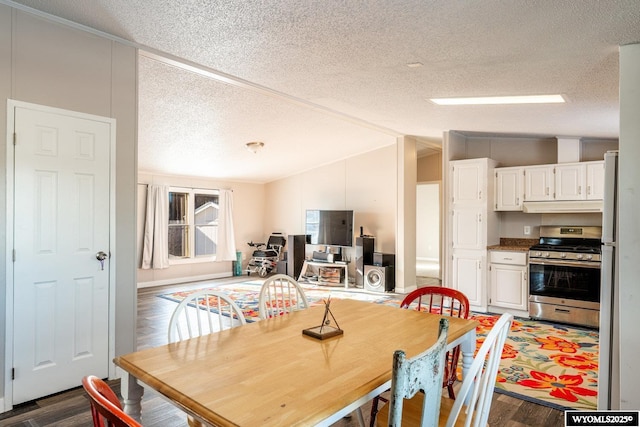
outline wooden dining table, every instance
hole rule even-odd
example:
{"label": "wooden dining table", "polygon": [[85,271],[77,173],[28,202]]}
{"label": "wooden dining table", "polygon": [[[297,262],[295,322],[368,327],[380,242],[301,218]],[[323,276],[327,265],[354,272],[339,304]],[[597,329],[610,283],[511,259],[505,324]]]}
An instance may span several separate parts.
{"label": "wooden dining table", "polygon": [[[304,329],[320,326],[325,312],[324,306],[315,306],[308,309],[199,337],[115,357],[114,363],[124,371],[121,388],[126,412],[140,419],[142,390],[139,381],[158,392],[200,422],[215,426],[290,426],[331,425],[390,387],[393,354],[396,349],[404,350],[409,358],[416,355],[435,344],[441,316],[362,301],[345,299],[332,301],[330,308],[343,334],[322,340],[302,334]],[[463,373],[470,366],[476,346],[476,321],[448,317],[448,349],[462,344]]]}

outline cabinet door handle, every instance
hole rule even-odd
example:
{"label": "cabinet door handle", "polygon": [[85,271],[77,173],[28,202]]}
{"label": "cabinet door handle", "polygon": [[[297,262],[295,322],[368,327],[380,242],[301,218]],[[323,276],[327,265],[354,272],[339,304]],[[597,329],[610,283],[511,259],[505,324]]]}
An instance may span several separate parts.
{"label": "cabinet door handle", "polygon": [[478,197],[481,201],[482,197],[482,191],[481,189],[478,193]]}
{"label": "cabinet door handle", "polygon": [[549,193],[549,187],[546,187],[546,194],[548,197]]}
{"label": "cabinet door handle", "polygon": [[580,196],[581,192],[581,186],[578,186],[578,193]]}
{"label": "cabinet door handle", "polygon": [[478,221],[479,223],[482,222],[482,214],[478,214]]}
{"label": "cabinet door handle", "polygon": [[591,193],[591,186],[587,186],[587,194],[590,195]]}

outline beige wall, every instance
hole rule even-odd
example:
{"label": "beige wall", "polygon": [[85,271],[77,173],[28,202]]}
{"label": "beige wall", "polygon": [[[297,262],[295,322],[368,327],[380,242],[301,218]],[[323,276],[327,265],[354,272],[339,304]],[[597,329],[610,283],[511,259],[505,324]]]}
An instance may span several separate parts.
{"label": "beige wall", "polygon": [[417,158],[417,183],[426,182],[442,181],[442,152],[431,155]]}
{"label": "beige wall", "polygon": [[[115,118],[117,122],[116,149],[116,216],[115,221],[116,247],[111,248],[115,265],[116,300],[115,349],[116,355],[132,351],[136,345],[135,329],[136,319],[135,259],[136,159],[137,154],[136,139],[136,50],[127,46],[38,18],[4,5],[0,5],[0,124],[0,135],[6,135],[7,99],[12,99],[108,117]],[[0,274],[6,278],[6,199],[2,197],[0,215]],[[6,283],[4,279],[0,283],[0,317],[6,318]],[[0,329],[0,366],[5,366],[5,327]],[[4,172],[0,176],[2,188],[6,185],[6,150],[0,150],[0,164]],[[0,396],[4,396],[4,368],[0,373]]]}
{"label": "beige wall", "polygon": [[[375,251],[395,254],[396,248],[396,210],[397,156],[395,144],[374,151],[319,167],[303,173],[266,184],[264,211],[259,213],[265,220],[265,231],[269,233],[275,231],[291,234],[304,234],[304,217],[307,209],[343,209],[354,210],[354,234],[359,235],[359,226],[363,227],[364,233],[375,236]],[[307,252],[318,250],[317,246],[307,245]],[[354,266],[352,262],[349,267],[351,277],[354,277]],[[348,250],[346,255],[353,260],[353,250]]]}
{"label": "beige wall", "polygon": [[[233,211],[235,242],[237,250],[242,252],[245,258],[244,267],[251,254],[253,249],[246,244],[251,241],[265,241],[264,222],[263,206],[265,201],[263,184],[257,184],[223,181],[200,178],[152,174],[140,172],[138,176],[137,231],[137,266],[141,266],[142,243],[144,228],[144,219],[147,184],[163,184],[180,187],[208,189],[233,189]],[[173,264],[168,269],[149,270],[137,269],[138,287],[154,286],[202,280],[208,280],[213,278],[228,277],[232,275],[232,261],[224,262],[208,262]]]}

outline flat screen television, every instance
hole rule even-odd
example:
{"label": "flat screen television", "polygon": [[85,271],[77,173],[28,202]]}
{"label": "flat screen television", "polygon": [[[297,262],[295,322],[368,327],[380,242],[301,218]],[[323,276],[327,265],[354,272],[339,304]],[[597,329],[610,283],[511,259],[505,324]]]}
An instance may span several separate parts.
{"label": "flat screen television", "polygon": [[310,238],[308,243],[316,245],[321,245],[347,247],[353,246],[353,231],[354,215],[352,210],[306,210],[305,232]]}

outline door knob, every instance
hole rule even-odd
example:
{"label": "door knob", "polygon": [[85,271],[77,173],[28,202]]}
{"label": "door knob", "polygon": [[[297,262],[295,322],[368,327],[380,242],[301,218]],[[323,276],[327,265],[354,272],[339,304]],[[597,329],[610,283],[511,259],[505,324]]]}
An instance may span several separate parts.
{"label": "door knob", "polygon": [[105,252],[101,251],[99,251],[96,255],[96,259],[100,262],[101,266],[101,270],[104,270],[104,260],[108,258],[108,256]]}

